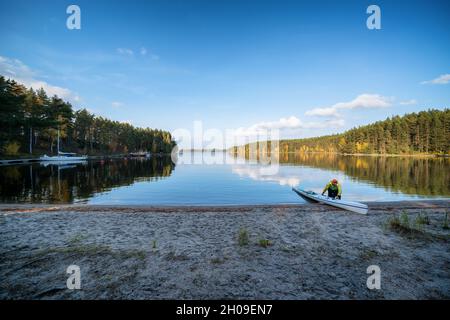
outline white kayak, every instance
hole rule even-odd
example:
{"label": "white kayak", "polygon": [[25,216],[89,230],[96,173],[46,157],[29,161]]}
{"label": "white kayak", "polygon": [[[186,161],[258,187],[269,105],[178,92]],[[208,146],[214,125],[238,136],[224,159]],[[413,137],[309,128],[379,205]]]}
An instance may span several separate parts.
{"label": "white kayak", "polygon": [[368,206],[364,204],[357,202],[343,200],[335,198],[331,198],[327,196],[316,193],[312,191],[304,191],[306,190],[292,188],[293,191],[306,200],[310,202],[317,202],[321,203],[340,208],[346,210],[362,214],[367,214],[368,210]]}

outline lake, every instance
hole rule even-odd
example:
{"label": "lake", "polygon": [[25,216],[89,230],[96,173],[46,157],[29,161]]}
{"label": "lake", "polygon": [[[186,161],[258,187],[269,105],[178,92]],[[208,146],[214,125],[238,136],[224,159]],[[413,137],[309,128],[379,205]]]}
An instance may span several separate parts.
{"label": "lake", "polygon": [[256,204],[295,204],[305,202],[290,190],[294,186],[319,192],[330,179],[337,178],[343,185],[343,198],[348,200],[367,201],[393,201],[423,198],[437,199],[450,197],[450,158],[347,156],[315,153],[303,154],[282,154],[275,164],[268,165],[259,159],[244,159],[220,152],[186,152],[179,156],[175,164],[170,157],[155,157],[148,159],[120,159],[98,160],[69,164],[60,164],[37,163],[29,165],[0,166],[0,201],[6,203],[71,203],[137,205],[233,205]]}

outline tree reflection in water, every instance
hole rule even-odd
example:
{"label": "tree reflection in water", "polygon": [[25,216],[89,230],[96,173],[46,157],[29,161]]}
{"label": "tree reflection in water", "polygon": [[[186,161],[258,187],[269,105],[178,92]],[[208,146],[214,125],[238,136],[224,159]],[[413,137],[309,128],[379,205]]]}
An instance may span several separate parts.
{"label": "tree reflection in water", "polygon": [[83,162],[73,164],[51,163],[0,167],[0,201],[4,202],[69,203],[90,198],[96,193],[108,191],[115,187],[130,185],[138,181],[155,181],[170,176],[175,167],[170,157],[155,157],[148,159],[117,159]]}
{"label": "tree reflection in water", "polygon": [[[117,187],[129,186],[137,182],[147,181],[152,183],[172,175],[175,166],[169,157],[156,157],[148,159],[123,159],[96,161],[67,165],[62,164],[9,166],[0,166],[0,202],[71,203],[91,199],[97,194],[105,192]],[[418,157],[352,156],[322,153],[282,153],[278,159],[281,166],[292,166],[299,175],[307,173],[306,167],[330,171],[330,177],[337,172],[341,172],[355,181],[355,187],[360,182],[382,187],[391,192],[429,197],[450,196],[450,158]],[[179,164],[180,174],[172,179],[177,182],[175,190],[171,184],[165,184],[159,189],[164,195],[166,203],[176,203],[183,199],[197,201],[204,196],[192,191],[193,187],[214,185],[214,190],[228,190],[231,188],[238,193],[252,193],[255,186],[250,188],[248,184],[233,180],[231,176],[223,176],[229,170],[219,165],[205,167],[209,164],[202,163],[198,166],[194,166]],[[227,193],[218,191],[220,194],[209,194],[218,203],[222,203]],[[283,185],[290,184],[298,177],[285,174],[282,178],[286,181]],[[239,173],[242,168],[236,164],[231,164],[230,174]],[[279,189],[278,197],[285,199],[285,189]],[[225,199],[231,203],[234,201],[239,202],[239,196],[234,195],[232,199]],[[141,199],[144,204],[148,199]],[[202,191],[207,194],[210,189]],[[268,182],[274,177],[268,177]]]}
{"label": "tree reflection in water", "polygon": [[[327,153],[281,153],[278,160],[281,165],[304,166],[341,172],[357,181],[366,182],[387,188],[392,191],[413,195],[432,196],[450,196],[450,158],[426,157],[390,156],[363,156],[343,155]],[[252,156],[251,159],[258,159],[261,157]],[[248,154],[245,159],[249,160]]]}

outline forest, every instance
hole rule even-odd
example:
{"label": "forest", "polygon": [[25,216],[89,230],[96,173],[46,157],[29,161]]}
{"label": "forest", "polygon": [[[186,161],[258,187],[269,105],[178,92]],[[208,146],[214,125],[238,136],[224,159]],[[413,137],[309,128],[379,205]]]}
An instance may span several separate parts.
{"label": "forest", "polygon": [[71,104],[56,96],[49,97],[44,89],[27,88],[13,80],[0,76],[0,156],[18,156],[28,154],[56,154],[59,130],[61,151],[93,155],[116,154],[125,154],[130,152],[145,151],[156,153],[169,153],[176,144],[169,132],[156,129],[135,127],[127,123],[110,120],[93,114],[85,109],[75,110]]}
{"label": "forest", "polygon": [[[394,154],[398,155],[423,154],[435,154],[439,155],[450,154],[450,109],[441,110],[431,109],[430,110],[407,114],[403,116],[396,116],[364,126],[354,128],[343,133],[313,138],[280,140],[278,144],[279,153],[321,152],[347,154]],[[233,152],[237,154],[247,154],[254,149],[257,153],[276,151],[271,149],[271,141],[263,144],[253,143],[242,146],[234,147]]]}

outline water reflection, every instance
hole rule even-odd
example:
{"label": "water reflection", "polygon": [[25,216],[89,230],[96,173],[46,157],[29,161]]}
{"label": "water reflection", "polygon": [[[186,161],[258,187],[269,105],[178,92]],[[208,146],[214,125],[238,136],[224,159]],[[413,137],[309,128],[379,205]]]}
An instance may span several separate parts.
{"label": "water reflection", "polygon": [[[280,155],[278,160],[281,165],[303,167],[318,168],[342,173],[355,181],[363,182],[383,187],[391,191],[412,195],[431,196],[450,196],[450,158],[424,157],[407,157],[361,156],[347,156],[334,154],[320,153],[285,153]],[[249,167],[235,168],[236,173],[241,174],[245,174],[258,180],[270,180],[270,177],[266,177],[256,174],[256,170]],[[291,176],[276,176],[272,179],[279,180],[281,185],[289,181],[291,185],[298,185],[300,182],[300,176],[295,175]],[[247,155],[246,160],[250,160]]]}
{"label": "water reflection", "polygon": [[44,161],[40,162],[40,165],[45,167],[52,166],[56,166],[60,169],[71,168],[75,168],[77,164],[78,165],[85,165],[88,163],[87,160],[77,160],[75,161]]}
{"label": "water reflection", "polygon": [[232,172],[242,177],[248,177],[255,180],[262,181],[271,182],[275,182],[282,186],[290,186],[292,187],[300,185],[301,181],[303,180],[299,172],[286,172],[286,170],[280,170],[275,174],[269,174],[271,175],[263,174],[258,166],[250,165],[237,165],[232,167]]}
{"label": "water reflection", "polygon": [[0,202],[72,203],[80,201],[95,204],[125,204],[154,205],[265,204],[298,203],[302,200],[291,191],[291,186],[299,186],[319,192],[331,177],[337,177],[343,184],[345,198],[349,200],[366,201],[389,201],[402,200],[420,197],[450,197],[450,159],[440,158],[345,156],[320,153],[282,154],[279,159],[279,167],[268,166],[254,159],[238,158],[222,152],[208,153],[192,153],[184,152],[178,159],[176,174],[170,157],[143,159],[124,159],[70,163],[48,163],[29,165],[0,166]]}
{"label": "water reflection", "polygon": [[54,203],[71,203],[77,200],[87,199],[100,192],[104,192],[116,187],[130,185],[137,181],[155,181],[170,176],[175,167],[169,157],[157,157],[149,159],[123,159],[92,161],[81,161],[73,163],[61,162],[47,162],[39,164],[0,167],[0,202],[31,202]]}

